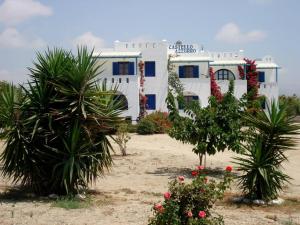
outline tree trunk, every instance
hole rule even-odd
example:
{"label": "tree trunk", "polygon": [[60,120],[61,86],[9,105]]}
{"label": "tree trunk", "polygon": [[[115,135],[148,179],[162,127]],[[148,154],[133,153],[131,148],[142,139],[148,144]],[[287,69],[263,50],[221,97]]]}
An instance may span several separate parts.
{"label": "tree trunk", "polygon": [[199,155],[199,162],[201,166],[203,162],[203,154],[201,152]]}
{"label": "tree trunk", "polygon": [[122,156],[126,156],[127,155],[126,150],[126,146],[120,145],[119,145],[122,155]]}

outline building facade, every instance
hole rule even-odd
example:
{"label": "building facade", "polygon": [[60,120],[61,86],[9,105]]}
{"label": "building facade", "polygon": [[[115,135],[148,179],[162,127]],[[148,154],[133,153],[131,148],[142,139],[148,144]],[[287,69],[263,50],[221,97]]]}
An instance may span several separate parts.
{"label": "building facade", "polygon": [[[222,93],[227,92],[230,80],[234,80],[234,94],[239,99],[247,90],[247,80],[244,78],[240,79],[240,69],[246,70],[246,63],[244,53],[242,50],[235,52],[212,52],[201,50],[196,44],[188,45],[178,42],[174,44],[170,44],[165,40],[158,42],[148,42],[140,43],[115,41],[113,49],[103,49],[99,52],[95,52],[94,55],[97,59],[102,71],[101,77],[106,83],[108,87],[118,87],[118,98],[122,98],[125,103],[124,108],[123,116],[130,118],[134,122],[138,120],[140,112],[140,96],[141,88],[146,97],[147,113],[158,111],[167,112],[167,107],[165,102],[168,91],[168,67],[171,63],[173,71],[177,73],[184,87],[184,95],[187,101],[192,100],[197,100],[203,106],[207,106],[211,93],[209,67],[213,69],[215,78],[220,88]],[[278,101],[278,71],[279,67],[270,56],[266,56],[261,59],[256,59],[256,65],[258,73],[259,88],[258,93],[265,96],[267,102]],[[144,82],[141,83],[141,76],[139,68],[139,62],[144,62],[143,71]]]}

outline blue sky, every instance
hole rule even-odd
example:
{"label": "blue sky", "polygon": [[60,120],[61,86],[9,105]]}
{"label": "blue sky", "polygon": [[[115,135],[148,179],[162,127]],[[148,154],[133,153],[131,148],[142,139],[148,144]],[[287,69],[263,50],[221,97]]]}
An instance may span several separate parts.
{"label": "blue sky", "polygon": [[186,43],[197,43],[204,46],[205,50],[218,51],[229,51],[243,49],[247,57],[256,58],[271,54],[282,68],[279,74],[280,94],[300,94],[300,82],[298,68],[300,48],[299,40],[300,32],[300,0],[294,0],[169,0],[106,0],[50,0],[0,0],[0,79],[11,80],[15,82],[24,82],[27,78],[27,72],[26,67],[32,66],[36,51],[43,51],[48,46],[57,46],[70,49],[79,44],[95,45],[96,48],[111,47],[114,40],[126,41],[135,40],[160,40],[165,39],[172,43],[177,40],[181,40]]}

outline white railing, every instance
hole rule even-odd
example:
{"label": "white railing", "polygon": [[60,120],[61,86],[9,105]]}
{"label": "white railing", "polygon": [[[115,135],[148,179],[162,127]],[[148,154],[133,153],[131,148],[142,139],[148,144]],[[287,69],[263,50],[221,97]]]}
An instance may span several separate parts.
{"label": "white railing", "polygon": [[207,52],[207,56],[208,56],[213,60],[236,60],[241,59],[241,61],[244,57],[244,53],[243,50],[239,50],[241,51],[229,52]]}

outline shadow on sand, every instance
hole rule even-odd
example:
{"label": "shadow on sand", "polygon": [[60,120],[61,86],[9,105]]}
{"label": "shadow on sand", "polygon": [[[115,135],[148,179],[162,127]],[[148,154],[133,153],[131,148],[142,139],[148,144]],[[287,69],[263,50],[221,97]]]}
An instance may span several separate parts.
{"label": "shadow on sand", "polygon": [[[155,170],[156,171],[150,172],[146,172],[147,174],[151,174],[159,176],[169,176],[171,180],[179,176],[184,176],[187,178],[192,178],[191,172],[192,174],[193,169],[189,168],[169,167],[160,167]],[[213,168],[207,167],[206,169],[201,172],[201,173],[205,174],[210,177],[212,177],[218,179],[222,178],[224,176],[225,172],[224,168],[217,167]]]}

